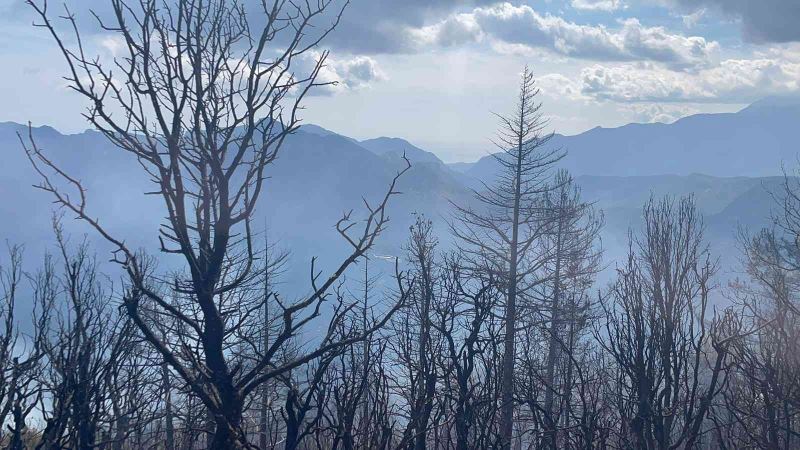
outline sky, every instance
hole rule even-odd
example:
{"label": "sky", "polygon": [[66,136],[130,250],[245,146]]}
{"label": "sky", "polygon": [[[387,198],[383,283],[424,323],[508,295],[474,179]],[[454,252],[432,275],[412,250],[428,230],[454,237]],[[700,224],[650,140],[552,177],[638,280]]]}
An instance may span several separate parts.
{"label": "sky", "polygon": [[[307,99],[303,120],[360,140],[382,136],[401,137],[437,154],[447,162],[474,161],[492,150],[490,141],[498,125],[493,113],[507,113],[513,106],[521,72],[527,64],[535,74],[552,131],[572,135],[598,126],[613,127],[632,122],[670,122],[691,114],[736,111],[762,97],[799,93],[800,79],[800,0],[473,0],[351,0],[337,29],[322,46],[332,52],[325,75],[340,83]],[[80,115],[86,105],[64,83],[65,66],[54,44],[43,29],[32,27],[33,16],[22,0],[0,0],[0,120],[52,126],[64,132],[80,132],[89,126]],[[101,7],[108,0],[67,0],[77,15],[79,26],[93,26],[88,7]],[[90,35],[99,52],[114,52],[115,41],[101,32]]]}

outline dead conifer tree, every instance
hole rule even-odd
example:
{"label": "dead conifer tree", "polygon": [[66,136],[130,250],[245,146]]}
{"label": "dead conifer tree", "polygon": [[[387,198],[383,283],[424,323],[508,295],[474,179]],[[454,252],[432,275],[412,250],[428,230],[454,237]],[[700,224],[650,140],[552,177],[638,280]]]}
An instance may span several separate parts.
{"label": "dead conifer tree", "polygon": [[547,124],[541,113],[542,104],[537,99],[539,92],[532,73],[527,67],[523,74],[515,112],[508,116],[498,116],[501,126],[495,143],[501,151],[493,155],[501,170],[493,184],[484,184],[483,192],[475,192],[479,205],[475,208],[457,206],[457,220],[452,225],[453,232],[460,242],[462,253],[474,267],[491,272],[493,277],[501,283],[505,296],[503,351],[500,408],[500,437],[502,449],[510,449],[514,422],[514,372],[516,353],[515,339],[517,330],[518,302],[533,287],[532,276],[547,259],[538,254],[538,241],[552,224],[552,216],[544,213],[540,196],[550,189],[550,172],[554,164],[563,157],[563,151],[545,146],[553,135],[545,132]]}

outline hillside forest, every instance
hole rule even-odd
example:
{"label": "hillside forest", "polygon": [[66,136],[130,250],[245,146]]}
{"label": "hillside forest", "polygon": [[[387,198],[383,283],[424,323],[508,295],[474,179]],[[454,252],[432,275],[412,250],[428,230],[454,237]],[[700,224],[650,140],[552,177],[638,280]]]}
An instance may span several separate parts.
{"label": "hillside forest", "polygon": [[[475,165],[456,170],[406,142],[354,141],[302,123],[305,98],[331,82],[319,77],[329,54],[320,47],[348,9],[333,0],[263,2],[255,13],[229,1],[110,1],[112,21],[96,18],[96,26],[117,35],[125,45],[112,63],[85,52],[75,15],[59,15],[42,0],[29,0],[40,29],[60,52],[68,86],[89,105],[84,114],[93,131],[72,139],[29,126],[16,126],[2,149],[26,168],[8,176],[29,201],[14,207],[34,219],[7,219],[0,230],[31,241],[8,242],[0,263],[0,449],[262,449],[412,450],[433,449],[800,449],[800,185],[791,173],[768,181],[769,194],[750,202],[762,217],[734,228],[723,247],[717,225],[710,233],[703,192],[660,195],[640,187],[608,187],[614,195],[635,197],[634,226],[607,215],[593,196],[612,181],[574,176],[569,169],[604,163],[597,154],[580,160],[550,128],[533,69],[523,68],[517,92],[506,92],[508,110],[496,116],[495,151]],[[756,185],[725,180],[731,206]],[[116,193],[115,210],[96,207],[103,190]],[[275,239],[270,221],[303,241]],[[147,211],[135,226],[121,219],[126,210]],[[621,229],[619,246],[604,238],[610,226]],[[79,149],[104,145],[90,160]],[[723,183],[696,176],[691,183]],[[341,164],[347,150],[358,156]],[[31,231],[47,227],[46,237]]]}

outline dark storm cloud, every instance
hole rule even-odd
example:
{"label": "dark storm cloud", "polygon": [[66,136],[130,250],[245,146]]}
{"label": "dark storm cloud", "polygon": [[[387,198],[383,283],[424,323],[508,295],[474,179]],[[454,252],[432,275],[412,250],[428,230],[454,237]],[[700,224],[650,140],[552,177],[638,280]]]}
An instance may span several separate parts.
{"label": "dark storm cloud", "polygon": [[[338,29],[326,40],[327,46],[354,53],[368,54],[381,53],[399,53],[412,51],[411,45],[406,39],[406,28],[411,27],[419,27],[430,21],[434,21],[456,10],[467,10],[472,7],[496,3],[498,0],[351,0],[345,11]],[[63,6],[65,2],[71,11],[80,19],[79,24],[87,34],[98,30],[89,12],[94,11],[102,18],[110,18],[112,13],[109,0],[48,0],[51,15],[62,15],[64,11]],[[5,20],[28,26],[34,19],[31,8],[25,4],[25,0],[10,0],[0,21]],[[257,0],[242,0],[250,14],[251,20],[258,20],[261,1]],[[333,13],[344,4],[344,0],[334,0],[329,10]],[[320,19],[320,22],[332,20],[332,14]],[[42,4],[44,0],[35,0],[38,4]],[[135,0],[131,3],[136,4],[139,0]]]}
{"label": "dark storm cloud", "polygon": [[785,42],[800,41],[800,0],[673,0],[680,5],[694,9],[707,8],[718,11],[741,20],[744,38],[756,42]]}

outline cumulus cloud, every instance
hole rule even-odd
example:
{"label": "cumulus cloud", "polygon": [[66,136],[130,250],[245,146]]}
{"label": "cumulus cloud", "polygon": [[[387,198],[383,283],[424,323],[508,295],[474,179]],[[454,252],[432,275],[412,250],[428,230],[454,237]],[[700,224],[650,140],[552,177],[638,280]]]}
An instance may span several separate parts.
{"label": "cumulus cloud", "polygon": [[624,5],[621,0],[572,0],[571,3],[572,7],[579,10],[600,11],[614,11],[623,7]]}
{"label": "cumulus cloud", "polygon": [[454,14],[435,24],[418,28],[408,28],[405,33],[413,46],[417,47],[440,46],[445,47],[461,45],[481,41],[486,37],[483,28],[474,14],[464,13],[462,14]]}
{"label": "cumulus cloud", "polygon": [[[360,55],[346,57],[335,57],[329,56],[324,67],[320,71],[317,81],[321,83],[330,83],[323,87],[310,92],[314,95],[332,95],[367,88],[373,84],[387,79],[386,75],[379,66],[376,60],[368,56]],[[310,52],[304,56],[300,64],[298,71],[309,70],[320,56],[318,52]]]}
{"label": "cumulus cloud", "polygon": [[591,97],[583,93],[581,84],[578,80],[574,80],[562,74],[556,73],[539,76],[536,81],[538,86],[543,94],[553,98],[565,98],[571,100],[591,100]]}
{"label": "cumulus cloud", "polygon": [[661,62],[674,67],[685,67],[704,64],[716,53],[719,47],[717,43],[698,36],[685,36],[673,33],[662,27],[646,27],[636,19],[628,19],[620,22],[618,28],[612,30],[603,26],[577,24],[556,16],[540,14],[528,5],[517,6],[507,2],[487,7],[474,8],[471,12],[454,14],[434,24],[409,30],[409,35],[418,47],[429,45],[451,46],[492,40],[538,48],[544,48],[562,55],[596,60],[617,61],[630,61],[645,60]]}
{"label": "cumulus cloud", "polygon": [[387,76],[380,68],[377,63],[373,58],[366,56],[356,56],[351,58],[332,62],[331,67],[335,72],[339,78],[342,85],[349,89],[358,89],[366,87],[375,82],[387,80]]}
{"label": "cumulus cloud", "polygon": [[582,70],[578,83],[581,94],[595,99],[622,102],[691,102],[746,103],[768,95],[800,91],[800,62],[765,58],[763,59],[728,59],[715,66],[694,72],[675,72],[653,65],[624,64],[610,67],[596,64]]}

